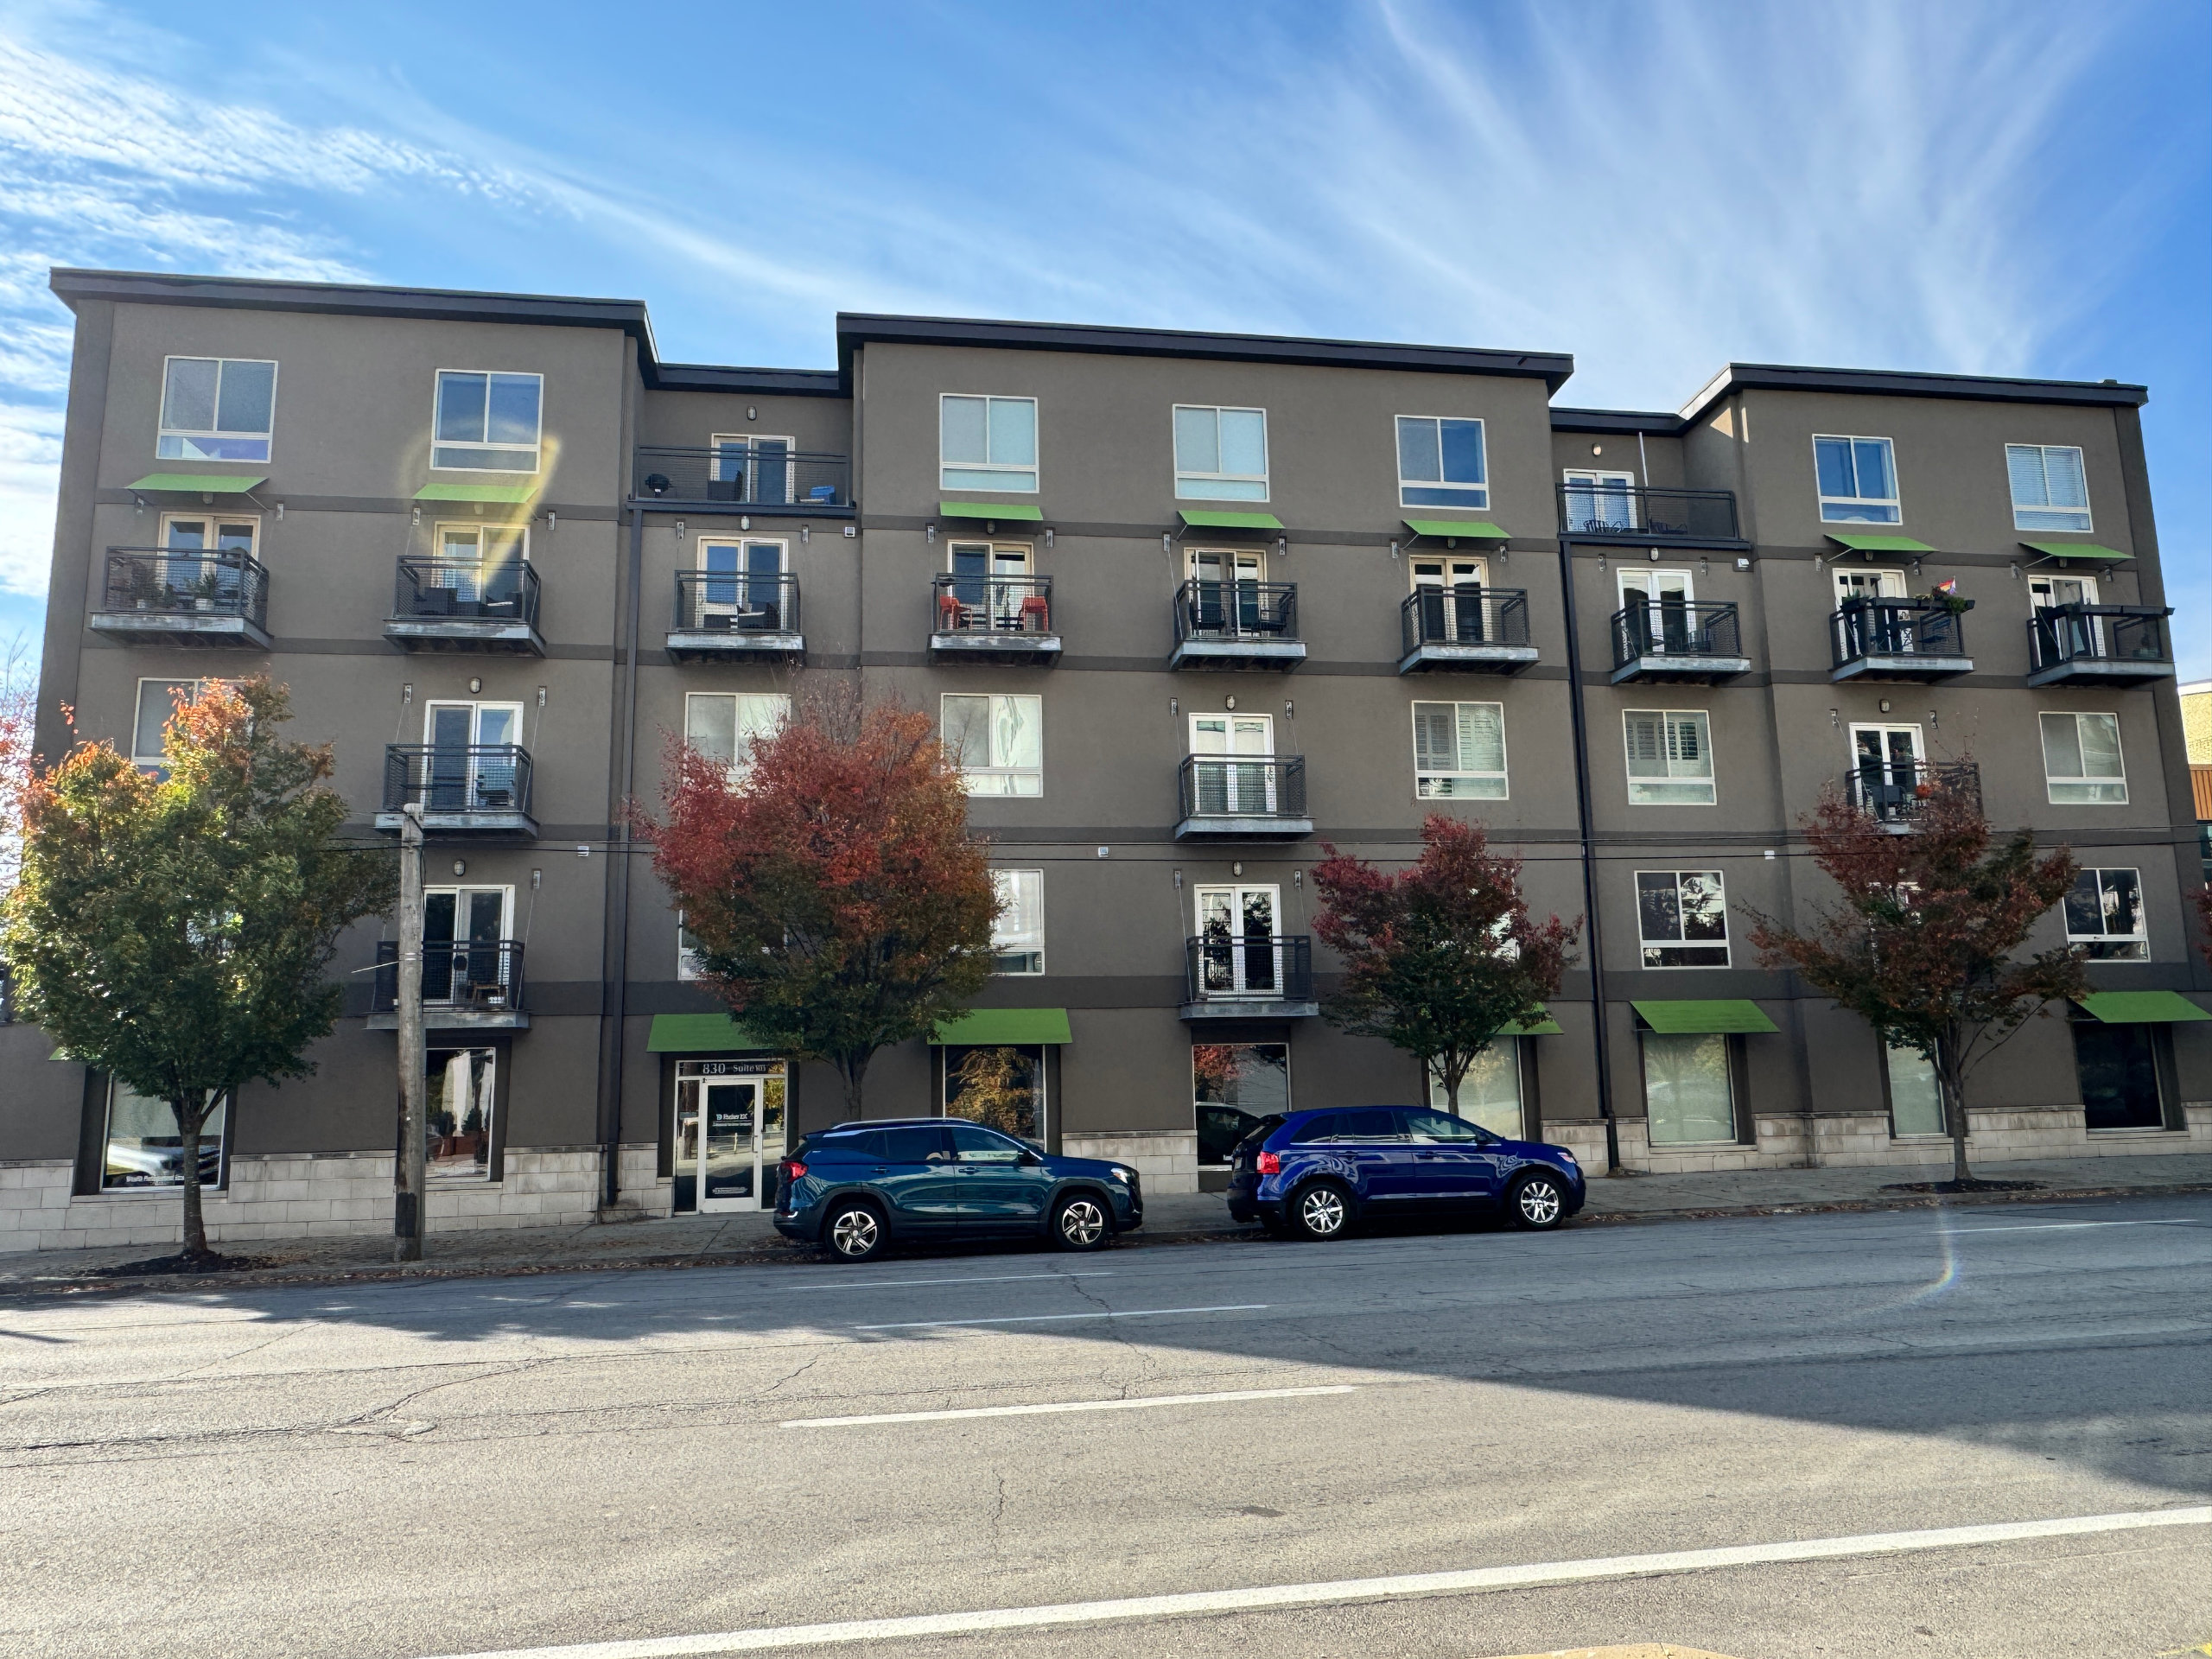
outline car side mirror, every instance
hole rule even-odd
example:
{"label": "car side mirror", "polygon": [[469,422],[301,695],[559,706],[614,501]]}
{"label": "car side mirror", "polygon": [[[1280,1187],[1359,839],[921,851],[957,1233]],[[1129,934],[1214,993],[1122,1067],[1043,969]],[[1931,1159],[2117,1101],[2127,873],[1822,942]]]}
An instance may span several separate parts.
{"label": "car side mirror", "polygon": [[1045,1160],[1043,1155],[1033,1150],[1024,1150],[1020,1156],[1020,1163],[1026,1166],[1041,1166]]}

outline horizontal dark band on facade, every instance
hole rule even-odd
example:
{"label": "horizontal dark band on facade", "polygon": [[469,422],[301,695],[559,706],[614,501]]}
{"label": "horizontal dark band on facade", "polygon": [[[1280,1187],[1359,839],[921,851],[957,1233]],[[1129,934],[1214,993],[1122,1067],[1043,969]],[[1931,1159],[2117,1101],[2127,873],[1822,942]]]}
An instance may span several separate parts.
{"label": "horizontal dark band on facade", "polygon": [[[444,518],[461,518],[470,502],[419,500],[404,497],[294,496],[265,485],[245,499],[271,508],[282,503],[288,513],[315,513],[376,514],[410,518],[418,509]],[[550,502],[528,503],[529,516],[535,519],[550,514],[584,522],[617,524],[623,515],[619,505]],[[104,487],[94,493],[96,505],[132,506],[147,492]],[[504,515],[497,511],[481,516],[492,523],[503,522]]]}

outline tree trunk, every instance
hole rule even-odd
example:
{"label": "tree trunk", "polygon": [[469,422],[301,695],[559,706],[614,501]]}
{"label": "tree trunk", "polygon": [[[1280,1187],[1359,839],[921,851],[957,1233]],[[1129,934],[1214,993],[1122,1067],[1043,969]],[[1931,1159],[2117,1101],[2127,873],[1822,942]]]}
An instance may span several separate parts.
{"label": "tree trunk", "polygon": [[1954,1039],[1945,1038],[1938,1041],[1936,1070],[1954,1153],[1954,1181],[1963,1183],[1972,1179],[1967,1160],[1967,1122],[1963,1097],[1963,1080],[1958,1066],[1958,1046]]}
{"label": "tree trunk", "polygon": [[169,1103],[180,1132],[182,1180],[182,1254],[188,1257],[200,1257],[209,1254],[205,1231],[199,1173],[200,1138],[207,1113],[207,1098],[204,1095],[172,1096]]}
{"label": "tree trunk", "polygon": [[864,1077],[873,1056],[873,1050],[841,1054],[836,1063],[842,1082],[848,1121],[858,1120],[864,1116],[862,1101]]}

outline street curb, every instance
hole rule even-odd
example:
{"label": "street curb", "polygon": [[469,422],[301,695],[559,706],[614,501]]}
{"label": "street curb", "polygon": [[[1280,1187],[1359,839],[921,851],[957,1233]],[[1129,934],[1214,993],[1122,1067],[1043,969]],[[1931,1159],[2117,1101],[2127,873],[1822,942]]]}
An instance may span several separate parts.
{"label": "street curb", "polygon": [[[272,1288],[709,1268],[824,1265],[817,1253],[793,1243],[774,1249],[531,1262],[490,1262],[289,1270],[280,1268],[227,1274],[173,1274],[122,1280],[85,1276],[0,1283],[0,1306],[22,1301],[101,1295]],[[2212,1183],[2181,1183],[2150,1187],[2097,1187],[1974,1194],[1904,1195],[1885,1198],[1583,1214],[1572,1224],[1581,1227],[1813,1215],[2169,1198],[2212,1192]],[[1121,1249],[1263,1241],[1268,1236],[1256,1225],[1137,1233],[1122,1242]]]}

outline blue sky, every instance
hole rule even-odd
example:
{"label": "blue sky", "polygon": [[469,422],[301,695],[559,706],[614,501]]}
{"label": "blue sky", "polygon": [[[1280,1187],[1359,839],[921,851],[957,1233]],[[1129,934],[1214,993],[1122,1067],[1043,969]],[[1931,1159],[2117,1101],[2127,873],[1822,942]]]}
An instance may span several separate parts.
{"label": "blue sky", "polygon": [[2212,445],[2212,5],[2176,4],[1700,3],[1001,4],[310,7],[244,3],[189,10],[13,0],[0,24],[0,641],[41,616],[69,334],[44,272],[62,264],[642,297],[670,359],[827,366],[838,308],[1262,331],[1572,351],[1580,365],[1563,402],[1675,408],[1729,359],[2139,381],[2184,675],[2212,676],[2212,516],[2202,512]]}

